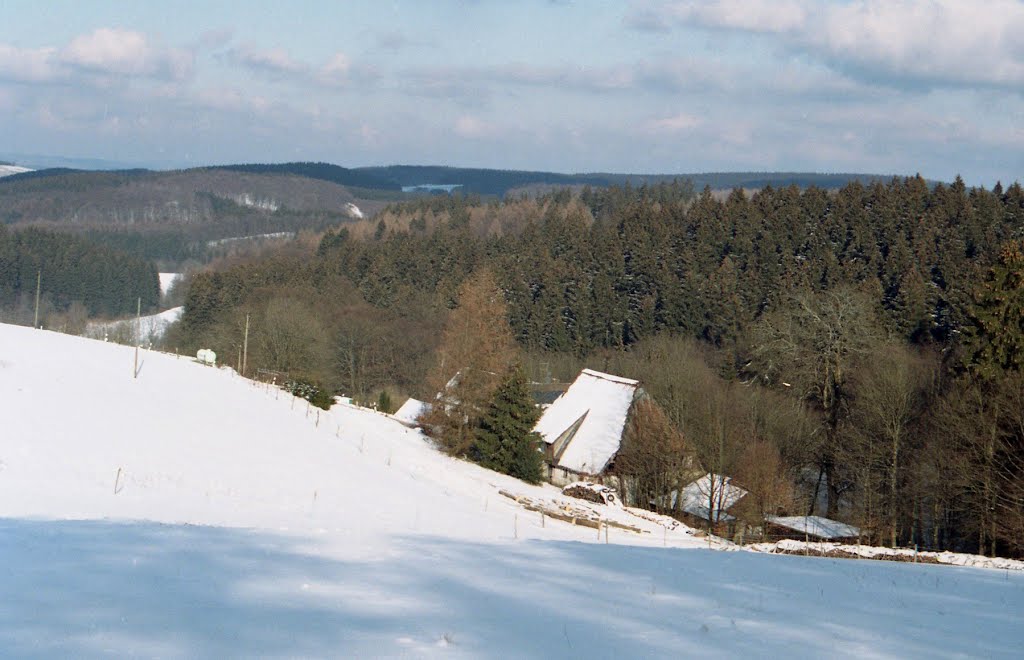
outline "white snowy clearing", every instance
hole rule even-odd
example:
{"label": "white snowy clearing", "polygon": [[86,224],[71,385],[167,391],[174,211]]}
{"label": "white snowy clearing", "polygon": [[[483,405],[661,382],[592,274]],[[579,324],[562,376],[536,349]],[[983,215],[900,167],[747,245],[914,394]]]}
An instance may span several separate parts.
{"label": "white snowy clearing", "polygon": [[225,245],[236,242],[245,241],[273,240],[282,239],[293,239],[297,233],[288,231],[276,232],[253,235],[230,237],[207,241],[207,247],[216,247]]}
{"label": "white snowy clearing", "polygon": [[161,272],[158,273],[161,296],[166,296],[174,283],[183,276],[182,273],[177,273]]}
{"label": "white snowy clearing", "polygon": [[147,344],[163,336],[169,326],[179,320],[183,312],[183,306],[178,306],[161,312],[136,318],[130,318],[111,321],[91,321],[87,324],[84,334],[88,338],[103,340],[108,338],[113,339],[123,339],[128,343],[133,343],[137,340]]}
{"label": "white snowy clearing", "polygon": [[14,165],[6,165],[0,164],[0,177],[8,176],[21,173],[33,171],[32,169]]}
{"label": "white snowy clearing", "polygon": [[1018,657],[1024,641],[1024,572],[900,563],[779,556],[713,548],[681,526],[668,529],[657,518],[597,505],[613,522],[642,530],[574,525],[526,510],[497,490],[553,503],[564,498],[552,487],[532,487],[433,451],[420,434],[385,415],[342,405],[320,414],[292,396],[184,358],[144,351],[133,372],[133,348],[0,324],[0,656],[10,657],[681,657],[691,656]]}

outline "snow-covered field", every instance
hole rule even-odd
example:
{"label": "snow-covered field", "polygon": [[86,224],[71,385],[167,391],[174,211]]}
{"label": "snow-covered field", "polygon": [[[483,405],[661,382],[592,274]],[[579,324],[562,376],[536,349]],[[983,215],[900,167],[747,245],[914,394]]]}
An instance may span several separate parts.
{"label": "snow-covered field", "polygon": [[606,514],[614,521],[642,529],[640,534],[614,526],[601,532],[530,512],[498,493],[499,489],[536,500],[561,498],[554,488],[527,485],[437,453],[419,433],[384,415],[344,405],[321,413],[291,396],[183,358],[143,351],[135,373],[132,348],[26,328],[0,325],[0,655],[7,657],[652,657],[693,656],[1018,657],[1024,641],[1024,572],[782,556],[718,549],[680,527],[671,530],[622,510]]}

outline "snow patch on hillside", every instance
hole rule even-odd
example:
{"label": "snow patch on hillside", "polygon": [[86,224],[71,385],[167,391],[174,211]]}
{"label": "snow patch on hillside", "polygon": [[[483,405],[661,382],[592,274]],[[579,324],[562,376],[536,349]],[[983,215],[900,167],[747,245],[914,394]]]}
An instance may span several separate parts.
{"label": "snow patch on hillside", "polygon": [[275,200],[271,198],[265,198],[253,195],[249,193],[245,193],[232,196],[232,200],[240,206],[272,212],[279,210],[280,204]]}
{"label": "snow patch on hillside", "polygon": [[175,282],[182,277],[182,273],[166,273],[162,272],[158,274],[160,287],[161,296],[165,296],[169,291]]}
{"label": "snow patch on hillside", "polygon": [[154,342],[163,336],[169,326],[179,320],[183,312],[183,307],[179,306],[155,314],[143,316],[137,319],[133,318],[104,322],[93,321],[87,324],[84,336],[93,339],[114,341],[132,344],[139,342],[145,345]]}
{"label": "snow patch on hillside", "polygon": [[209,247],[216,247],[236,242],[247,241],[286,239],[291,239],[295,237],[295,232],[276,232],[253,235],[234,237],[230,237],[208,241],[206,244]]}
{"label": "snow patch on hillside", "polygon": [[21,173],[35,171],[31,169],[14,165],[6,165],[0,164],[0,177],[8,176]]}

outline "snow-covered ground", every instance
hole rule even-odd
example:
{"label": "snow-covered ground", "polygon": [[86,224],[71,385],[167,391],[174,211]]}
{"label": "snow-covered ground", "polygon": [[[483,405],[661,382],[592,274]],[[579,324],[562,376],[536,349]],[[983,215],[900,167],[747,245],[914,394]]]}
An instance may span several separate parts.
{"label": "snow-covered ground", "polygon": [[534,487],[439,454],[417,432],[382,414],[343,405],[324,413],[282,392],[184,358],[144,351],[134,371],[133,348],[0,324],[0,655],[15,657],[394,657],[681,657],[711,653],[729,656],[1018,657],[1024,641],[1024,572],[782,556],[716,549],[681,526],[671,529],[618,508],[605,514],[615,522],[642,530],[574,525],[527,510],[498,491],[553,503],[562,497],[553,487]]}
{"label": "snow-covered ground", "polygon": [[282,239],[291,239],[295,237],[295,232],[283,231],[285,232],[276,232],[253,235],[230,237],[208,241],[206,242],[207,247],[216,247],[226,245],[232,243],[246,241],[271,240]]}
{"label": "snow-covered ground", "polygon": [[345,204],[345,211],[351,218],[360,219],[366,218],[363,212],[356,204],[350,202]]}
{"label": "snow-covered ground", "polygon": [[892,548],[832,542],[819,542],[785,539],[773,542],[759,543],[745,547],[746,549],[758,552],[858,558],[910,562],[923,562],[961,566],[967,566],[1016,571],[1024,571],[1024,561],[998,557],[992,557],[945,551],[941,552],[919,551],[909,548]]}
{"label": "snow-covered ground", "polygon": [[174,283],[180,278],[182,277],[182,273],[174,273],[163,272],[158,273],[161,296],[165,296],[169,291]]}
{"label": "snow-covered ground", "polygon": [[103,340],[108,338],[113,341],[124,340],[120,343],[133,343],[138,340],[145,344],[152,342],[161,337],[170,325],[180,319],[183,309],[182,305],[155,314],[143,316],[138,319],[132,318],[106,322],[92,321],[87,324],[84,335],[89,338]]}

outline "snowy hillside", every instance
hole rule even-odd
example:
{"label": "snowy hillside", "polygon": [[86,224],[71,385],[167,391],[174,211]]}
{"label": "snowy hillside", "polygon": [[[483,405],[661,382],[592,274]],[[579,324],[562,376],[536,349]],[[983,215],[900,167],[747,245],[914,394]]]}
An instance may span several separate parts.
{"label": "snowy hillside", "polygon": [[10,165],[0,164],[0,177],[23,173],[33,171],[29,168],[22,167],[14,165]]}
{"label": "snowy hillside", "polygon": [[603,513],[613,526],[575,525],[530,511],[498,491],[535,503],[562,500],[555,488],[529,486],[435,452],[419,433],[382,414],[346,406],[320,412],[291,396],[183,358],[144,351],[134,372],[132,348],[0,324],[0,557],[0,655],[20,657],[220,657],[224,656],[679,657],[707,652],[754,656],[956,656],[1015,657],[1024,641],[1024,572],[768,555],[714,548],[682,527],[671,529],[622,509]]}
{"label": "snowy hillside", "polygon": [[178,306],[158,313],[144,316],[137,319],[131,318],[106,322],[96,321],[90,321],[85,328],[84,336],[94,339],[116,341],[127,344],[133,344],[140,340],[143,345],[151,344],[158,339],[163,336],[169,326],[179,320],[183,312],[183,306]]}

